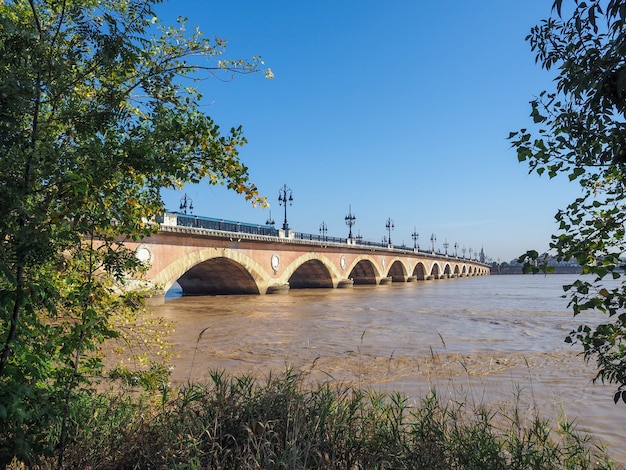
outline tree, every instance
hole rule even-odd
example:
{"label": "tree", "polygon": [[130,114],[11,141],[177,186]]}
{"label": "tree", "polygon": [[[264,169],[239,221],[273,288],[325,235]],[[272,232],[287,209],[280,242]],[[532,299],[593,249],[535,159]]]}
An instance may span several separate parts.
{"label": "tree", "polygon": [[181,187],[184,183],[206,180],[211,184],[225,184],[255,204],[264,204],[239,157],[238,148],[246,142],[240,127],[225,134],[200,110],[201,96],[193,86],[195,80],[225,74],[261,72],[260,57],[249,61],[224,59],[225,41],[205,39],[200,31],[186,32],[184,21],[175,27],[162,26],[152,9],[159,0],[7,0],[0,3],[0,259],[0,430],[0,465],[15,454],[26,461],[39,453],[58,451],[58,466],[62,466],[63,448],[70,435],[75,401],[93,391],[93,378],[103,376],[102,342],[122,334],[115,321],[123,312],[136,316],[141,309],[139,301],[119,294],[119,286],[128,274],[143,268],[132,252],[124,247],[124,240],[141,238],[155,229],[151,221],[164,210],[159,192],[162,187]]}
{"label": "tree", "polygon": [[[589,319],[568,335],[565,341],[582,345],[585,360],[595,359],[598,370],[596,378],[617,385],[614,401],[626,400],[626,291],[623,284],[625,243],[626,201],[626,2],[619,0],[574,1],[563,4],[563,0],[556,0],[553,5],[554,15],[533,28],[527,39],[536,55],[536,59],[544,69],[557,69],[556,90],[541,93],[530,105],[534,128],[511,133],[510,138],[520,161],[529,163],[530,171],[554,177],[562,173],[580,185],[581,195],[554,216],[559,224],[558,233],[552,237],[550,246],[559,261],[574,259],[582,266],[583,273],[591,275],[564,287],[574,315],[589,314]],[[526,260],[526,269],[537,272],[542,266],[533,266],[540,258],[536,251],[529,251],[520,260]],[[599,321],[591,315],[594,311],[603,315]]]}

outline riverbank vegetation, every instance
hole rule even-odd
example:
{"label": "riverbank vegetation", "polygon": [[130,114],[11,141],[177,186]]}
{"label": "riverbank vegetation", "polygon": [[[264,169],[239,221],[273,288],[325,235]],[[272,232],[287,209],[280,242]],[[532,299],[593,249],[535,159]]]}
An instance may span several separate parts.
{"label": "riverbank vegetation", "polygon": [[[65,468],[118,469],[150,468],[273,469],[468,469],[482,470],[499,469],[615,469],[603,451],[565,420],[552,424],[536,414],[529,415],[519,407],[501,408],[442,398],[433,391],[416,403],[399,394],[355,389],[334,383],[325,383],[310,389],[303,388],[303,376],[289,370],[260,383],[247,376],[231,377],[221,372],[212,372],[209,380],[154,394],[109,391],[72,403],[70,439],[65,446]],[[43,443],[38,469],[55,468],[54,450],[52,441]],[[21,469],[25,466],[14,459],[8,469]],[[55,435],[54,423],[50,423],[49,434]],[[6,434],[0,448],[6,445]]]}

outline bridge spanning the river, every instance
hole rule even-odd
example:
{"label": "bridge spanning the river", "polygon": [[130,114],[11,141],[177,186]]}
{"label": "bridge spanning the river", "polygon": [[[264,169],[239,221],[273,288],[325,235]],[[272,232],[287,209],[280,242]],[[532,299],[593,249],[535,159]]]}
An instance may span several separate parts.
{"label": "bridge spanning the river", "polygon": [[166,213],[161,221],[158,232],[136,243],[126,243],[149,268],[141,285],[155,293],[151,303],[162,303],[166,291],[176,283],[180,285],[184,294],[197,295],[285,293],[291,289],[314,288],[344,288],[362,284],[379,285],[400,282],[411,282],[485,275],[490,273],[489,266],[479,261],[411,248],[362,241],[357,239],[320,236],[280,230],[268,225],[257,225],[228,222],[176,213]]}

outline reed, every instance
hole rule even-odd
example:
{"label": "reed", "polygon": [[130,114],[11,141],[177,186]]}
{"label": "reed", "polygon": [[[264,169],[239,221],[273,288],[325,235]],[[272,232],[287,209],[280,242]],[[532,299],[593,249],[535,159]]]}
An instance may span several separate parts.
{"label": "reed", "polygon": [[[578,432],[572,423],[563,421],[553,428],[540,416],[524,420],[514,402],[511,409],[492,408],[441,398],[434,389],[418,402],[411,401],[401,394],[351,388],[330,381],[313,388],[304,388],[302,375],[289,369],[278,375],[270,375],[262,384],[248,376],[231,377],[220,371],[213,371],[206,382],[189,383],[171,393],[166,400],[154,396],[150,399],[116,393],[101,394],[94,404],[82,404],[81,410],[91,410],[88,425],[77,432],[78,439],[68,445],[66,459],[67,468],[132,469],[136,468],[207,469],[468,469],[611,469],[615,468],[601,447],[594,445],[588,437]],[[47,468],[44,460],[40,468]],[[20,468],[16,462],[11,468]]]}

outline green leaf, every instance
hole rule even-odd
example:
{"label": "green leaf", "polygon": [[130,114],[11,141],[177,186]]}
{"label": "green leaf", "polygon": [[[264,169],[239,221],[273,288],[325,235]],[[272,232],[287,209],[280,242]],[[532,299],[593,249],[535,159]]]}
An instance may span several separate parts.
{"label": "green leaf", "polygon": [[569,180],[572,181],[579,177],[580,176],[585,173],[585,172],[584,168],[578,167],[577,166],[569,175]]}

